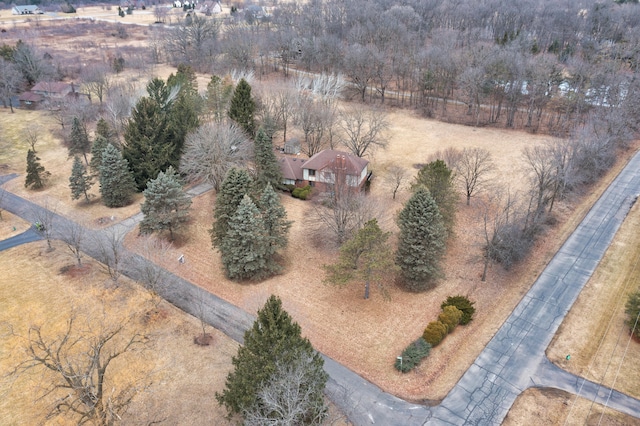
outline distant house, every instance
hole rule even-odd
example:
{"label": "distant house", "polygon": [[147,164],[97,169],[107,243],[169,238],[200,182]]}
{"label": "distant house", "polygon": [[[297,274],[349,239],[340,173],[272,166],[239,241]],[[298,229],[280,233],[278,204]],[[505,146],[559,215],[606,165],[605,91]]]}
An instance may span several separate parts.
{"label": "distant house", "polygon": [[222,7],[219,1],[207,1],[202,3],[197,6],[196,12],[209,16],[213,14],[220,14],[222,11]]}
{"label": "distant house", "polygon": [[323,192],[327,187],[341,181],[350,187],[357,188],[362,188],[369,175],[368,167],[369,161],[342,151],[330,150],[325,150],[316,154],[307,160],[290,157],[284,157],[280,159],[280,165],[283,176],[283,183],[299,186],[310,185],[318,188]]}
{"label": "distant house", "polygon": [[63,98],[73,92],[75,92],[73,84],[66,83],[62,82],[38,82],[30,91],[46,98],[54,98],[59,99]]}
{"label": "distant house", "polygon": [[15,15],[22,15],[39,14],[43,14],[44,12],[36,5],[26,5],[22,6],[13,6],[12,9],[12,14]]}
{"label": "distant house", "polygon": [[19,99],[21,106],[28,108],[34,108],[45,101],[51,102],[54,104],[71,98],[78,99],[82,99],[89,103],[90,99],[88,94],[77,92],[73,83],[55,82],[39,82],[29,91],[21,94],[18,99]]}
{"label": "distant house", "polygon": [[44,96],[28,91],[21,94],[18,98],[19,103],[21,107],[28,109],[34,109],[44,100]]}

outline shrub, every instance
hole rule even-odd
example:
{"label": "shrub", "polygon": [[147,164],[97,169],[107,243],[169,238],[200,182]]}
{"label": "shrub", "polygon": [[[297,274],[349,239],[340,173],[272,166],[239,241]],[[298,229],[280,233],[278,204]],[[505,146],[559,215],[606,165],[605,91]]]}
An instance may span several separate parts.
{"label": "shrub", "polygon": [[417,366],[421,361],[429,355],[431,347],[422,337],[413,342],[406,348],[404,350],[401,355],[402,361],[397,358],[394,367],[403,373],[407,373]]}
{"label": "shrub", "polygon": [[438,320],[444,324],[447,328],[448,333],[451,333],[460,322],[462,315],[462,311],[456,307],[452,305],[448,305],[443,308],[443,312],[438,315]]}
{"label": "shrub", "polygon": [[462,311],[462,316],[459,323],[461,325],[465,325],[469,323],[473,318],[475,312],[475,308],[473,306],[475,302],[470,302],[466,296],[459,295],[455,296],[449,296],[446,301],[441,304],[441,308],[444,310],[446,306],[455,306],[458,310]]}
{"label": "shrub", "polygon": [[638,322],[638,318],[640,315],[640,290],[630,294],[626,303],[625,308],[625,312],[627,316],[625,323],[629,328],[630,332],[637,338],[640,338],[640,323]]}
{"label": "shrub", "polygon": [[433,347],[437,346],[443,339],[447,334],[448,330],[446,325],[439,321],[433,321],[428,324],[424,331],[423,335],[423,339]]}
{"label": "shrub", "polygon": [[311,192],[311,187],[308,185],[302,188],[296,188],[292,191],[292,195],[294,198],[298,198],[302,200],[306,200]]}
{"label": "shrub", "polygon": [[285,185],[286,190],[291,193],[292,193],[294,189],[295,190],[296,186],[292,184],[289,184]]}

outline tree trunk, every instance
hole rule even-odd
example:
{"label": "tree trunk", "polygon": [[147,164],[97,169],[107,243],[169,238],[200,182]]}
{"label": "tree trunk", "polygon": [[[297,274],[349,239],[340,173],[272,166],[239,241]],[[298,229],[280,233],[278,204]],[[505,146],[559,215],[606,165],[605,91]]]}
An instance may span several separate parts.
{"label": "tree trunk", "polygon": [[369,280],[366,280],[365,285],[365,289],[364,300],[369,299],[370,289],[370,284]]}

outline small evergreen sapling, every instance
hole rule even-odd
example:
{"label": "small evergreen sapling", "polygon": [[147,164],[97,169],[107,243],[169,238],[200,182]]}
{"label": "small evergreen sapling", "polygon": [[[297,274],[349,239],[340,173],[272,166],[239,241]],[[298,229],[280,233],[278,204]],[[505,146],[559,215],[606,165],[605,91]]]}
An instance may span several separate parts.
{"label": "small evergreen sapling", "polygon": [[36,156],[35,152],[31,150],[28,150],[27,157],[27,163],[25,183],[25,187],[33,189],[39,189],[43,188],[46,180],[50,174],[45,169],[39,162],[40,158]]}
{"label": "small evergreen sapling", "polygon": [[190,198],[183,190],[179,177],[171,166],[164,172],[160,172],[156,179],[151,179],[147,185],[147,189],[143,192],[145,200],[141,207],[144,217],[140,224],[140,232],[146,234],[158,231],[163,231],[168,230],[170,234],[170,239],[174,240],[174,231],[178,229],[185,224],[188,220],[189,209],[192,203]]}
{"label": "small evergreen sapling", "polygon": [[78,200],[83,194],[87,203],[90,201],[88,191],[93,184],[92,177],[87,172],[86,168],[78,156],[75,156],[72,168],[72,173],[69,179],[69,186],[71,190],[71,195],[73,200]]}

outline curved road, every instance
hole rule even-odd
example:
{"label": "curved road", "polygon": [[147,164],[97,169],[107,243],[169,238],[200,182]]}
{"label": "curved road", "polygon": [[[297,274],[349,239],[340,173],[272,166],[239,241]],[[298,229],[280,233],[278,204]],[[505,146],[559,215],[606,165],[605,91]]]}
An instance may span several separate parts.
{"label": "curved road", "polygon": [[[575,393],[580,389],[580,395],[601,402],[608,399],[608,406],[636,417],[640,418],[640,401],[573,375],[551,364],[545,356],[545,351],[561,322],[599,262],[640,191],[640,153],[637,153],[598,201],[575,231],[568,239],[493,338],[441,404],[435,407],[427,407],[408,403],[387,393],[326,356],[325,367],[330,376],[326,391],[335,404],[345,412],[351,421],[357,425],[425,425],[500,424],[519,394],[530,387],[553,387]],[[162,286],[156,289],[160,295],[184,311],[197,315],[204,308],[204,320],[241,343],[244,331],[251,326],[255,317],[183,279],[167,272],[167,278]],[[1,189],[5,194],[1,203],[7,211],[32,221],[43,208]],[[107,239],[106,231],[87,231],[89,237],[82,250],[96,259],[102,258],[98,247]],[[132,218],[112,228],[120,235],[134,227],[137,218]],[[54,220],[56,229],[70,223],[68,219],[55,215]],[[144,262],[149,262],[134,253],[126,253],[127,257]],[[137,270],[123,271],[133,279],[139,278]],[[11,177],[0,177],[1,184]]]}

